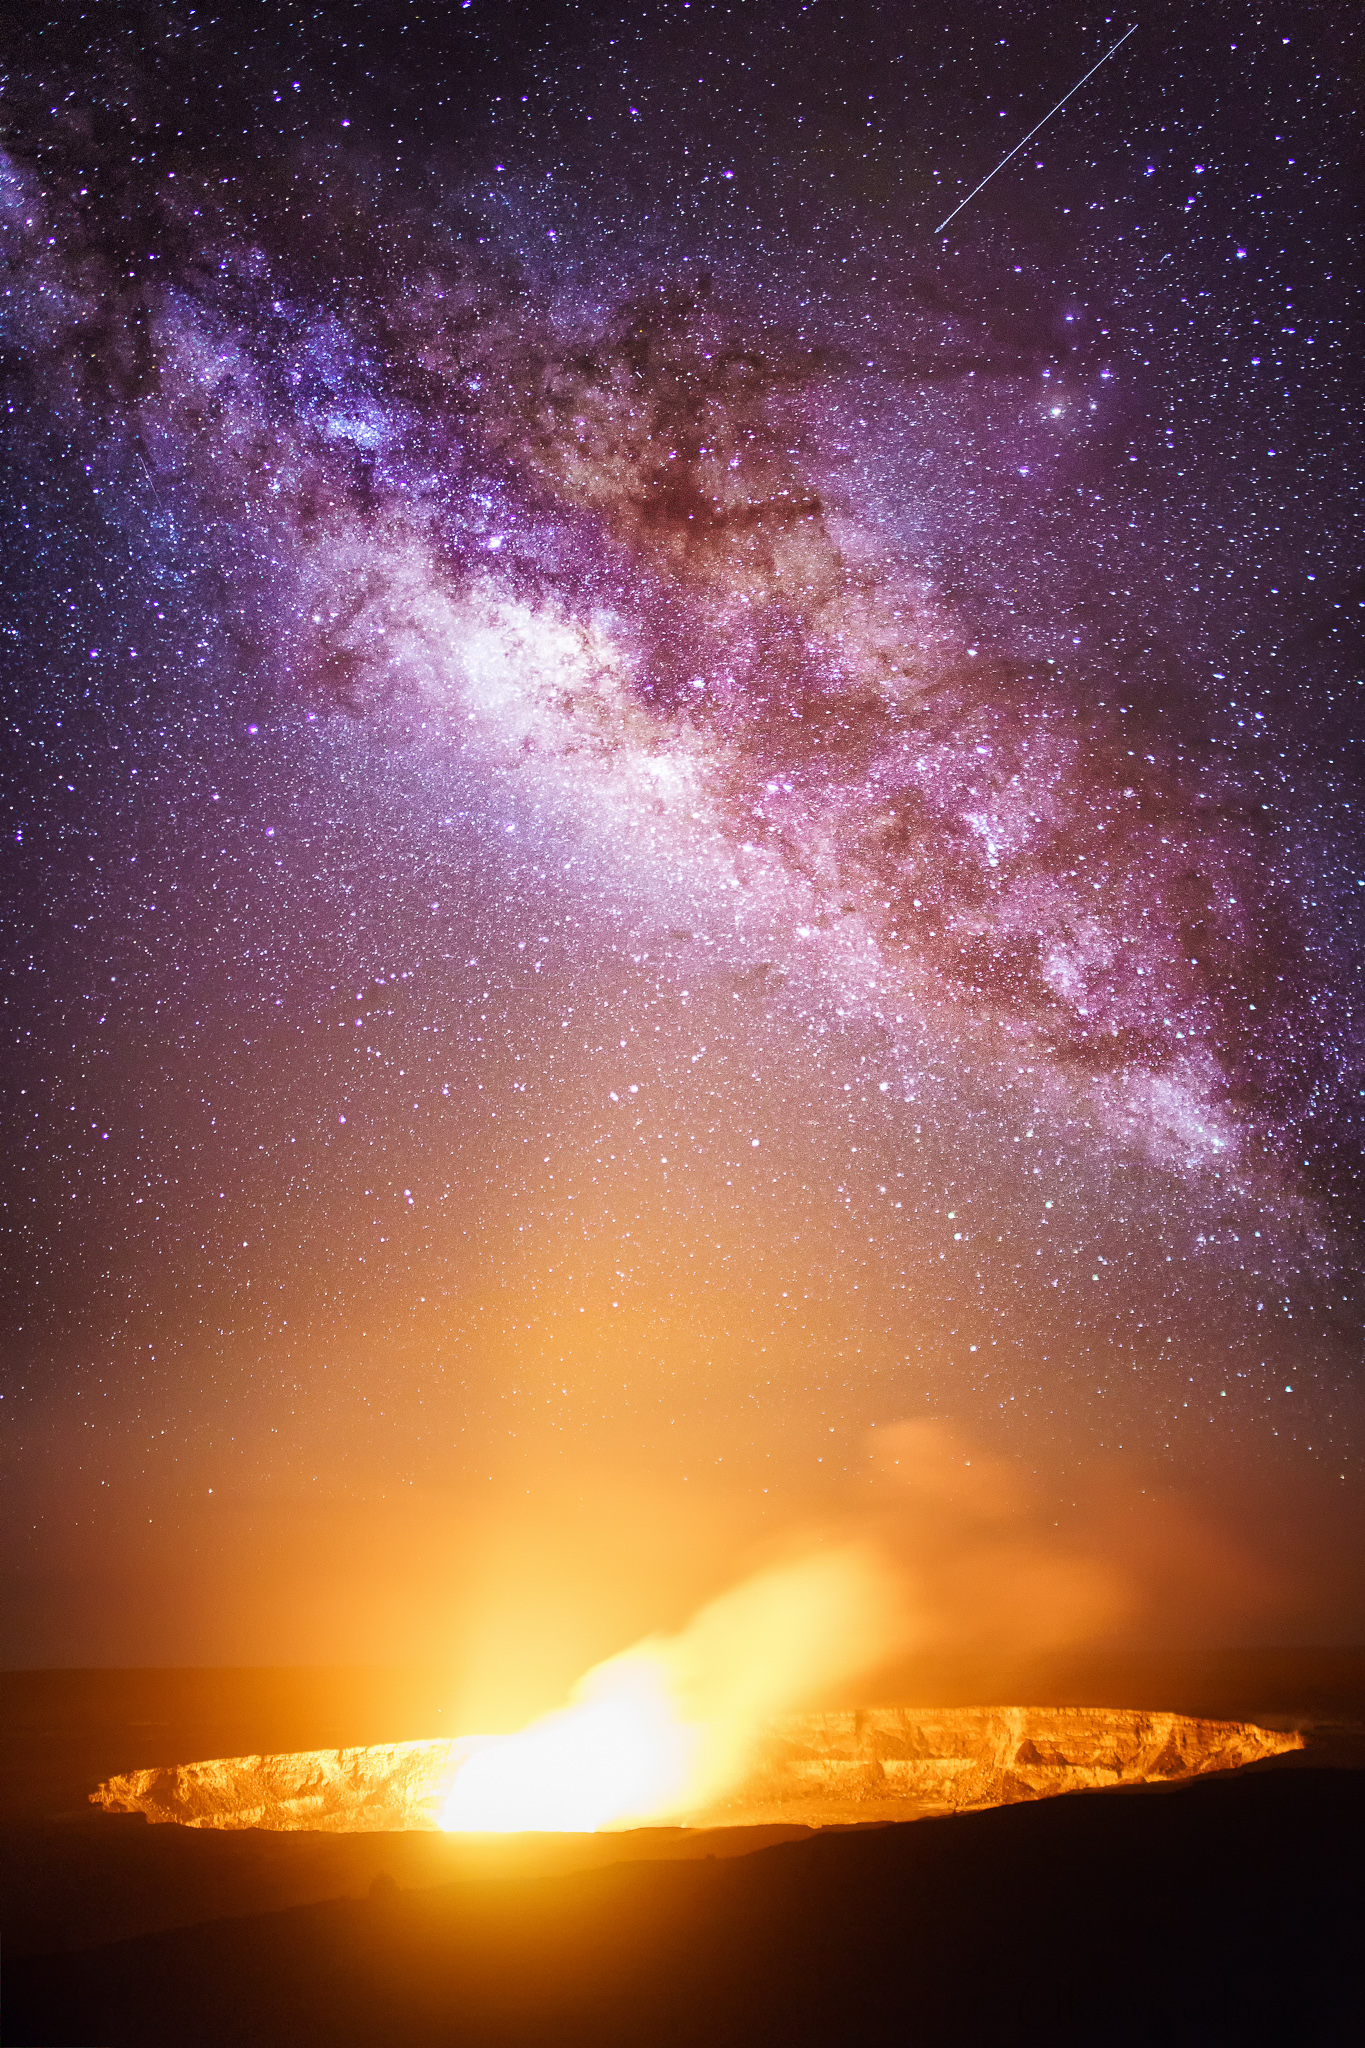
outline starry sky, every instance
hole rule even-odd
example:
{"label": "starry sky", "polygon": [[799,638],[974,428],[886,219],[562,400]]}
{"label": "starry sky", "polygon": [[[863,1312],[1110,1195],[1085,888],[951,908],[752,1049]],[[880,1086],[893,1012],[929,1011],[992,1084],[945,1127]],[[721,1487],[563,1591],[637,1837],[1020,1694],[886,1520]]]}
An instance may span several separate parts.
{"label": "starry sky", "polygon": [[527,1702],[788,1543],[871,1528],[914,1578],[935,1640],[1050,1625],[1083,1558],[1108,1575],[1074,1626],[1150,1639],[1343,1641],[1365,1626],[1359,1456],[1363,1117],[1359,352],[1352,221],[1359,24],[1347,7],[1155,6],[1096,78],[937,236],[935,226],[1131,23],[1061,5],[367,5],[35,9],[8,26],[0,136],[4,374],[0,676],[4,1634],[10,1664],[338,1661],[441,1655],[485,1674],[513,1659]]}

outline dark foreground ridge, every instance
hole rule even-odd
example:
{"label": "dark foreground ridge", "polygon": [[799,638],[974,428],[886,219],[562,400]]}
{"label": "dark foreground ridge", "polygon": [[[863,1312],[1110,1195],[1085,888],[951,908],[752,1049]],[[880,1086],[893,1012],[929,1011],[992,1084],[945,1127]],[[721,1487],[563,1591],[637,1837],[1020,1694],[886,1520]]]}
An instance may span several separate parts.
{"label": "dark foreground ridge", "polygon": [[301,2044],[458,2044],[860,2043],[1167,2048],[1177,2044],[1334,2048],[1365,2035],[1361,1939],[1365,1772],[1259,1771],[1163,1791],[1094,1793],[908,1825],[828,1832],[729,1861],[632,1861],[563,1877],[450,1885],[411,1893],[379,1880],[369,1896],[177,1930],[62,1957],[32,1958],[5,1973],[5,2048],[31,2044],[293,2048]]}

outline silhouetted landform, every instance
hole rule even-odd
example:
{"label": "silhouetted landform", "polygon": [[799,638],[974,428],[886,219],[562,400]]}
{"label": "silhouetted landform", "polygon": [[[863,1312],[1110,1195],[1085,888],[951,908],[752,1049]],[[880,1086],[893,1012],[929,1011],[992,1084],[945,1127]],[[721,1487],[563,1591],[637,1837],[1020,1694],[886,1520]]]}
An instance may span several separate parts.
{"label": "silhouetted landform", "polygon": [[[1200,1721],[1173,1714],[1106,1709],[1108,1708],[887,1708],[785,1716],[772,1724],[750,1775],[729,1800],[699,1818],[728,1825],[791,1823],[809,1826],[907,1818],[1046,1797],[1071,1791],[1174,1780],[1255,1763],[1304,1747],[1301,1734],[1240,1723]],[[141,1813],[150,1822],[205,1828],[368,1832],[436,1829],[448,1790],[470,1746],[465,1740],[438,1739],[343,1749],[218,1759],[131,1771],[101,1784],[90,1800],[111,1813]]]}
{"label": "silhouetted landform", "polygon": [[0,1925],[6,1966],[23,1956],[60,1954],[219,1919],[271,1912],[344,1896],[363,1897],[385,1875],[406,1892],[455,1882],[532,1880],[629,1861],[741,1856],[812,1832],[801,1827],[657,1828],[590,1834],[460,1835],[426,1831],[383,1833],[197,1829],[148,1825],[142,1815],[108,1817],[88,1810],[79,1820],[45,1829],[9,1830],[0,1859]]}
{"label": "silhouetted landform", "polygon": [[[459,1689],[458,1674],[444,1667],[287,1668],[71,1669],[0,1672],[0,1823],[102,1822],[86,1799],[97,1782],[133,1768],[213,1757],[361,1746],[440,1735]],[[1045,1658],[917,1657],[879,1677],[871,1696],[892,1704],[963,1706],[986,1700],[1029,1700],[1053,1706],[1105,1706],[1174,1711],[1191,1717],[1310,1728],[1365,1725],[1365,1645],[1225,1650],[1084,1651]]]}
{"label": "silhouetted landform", "polygon": [[899,1826],[828,1831],[731,1861],[636,1861],[551,1879],[456,1884],[414,1893],[380,1882],[369,1896],[179,1930],[61,1958],[33,1959],[6,1972],[6,2042],[142,2048],[297,2048],[402,2043],[404,2048],[550,2048],[752,2044],[999,2048],[1338,2048],[1360,2036],[1364,1773],[1302,1769],[1249,1772],[1161,1790],[1091,1793]]}
{"label": "silhouetted landform", "polygon": [[[406,1890],[490,1877],[526,1879],[595,1870],[626,1860],[740,1855],[810,1833],[803,1827],[660,1828],[594,1835],[453,1836],[435,1832],[371,1833],[202,1829],[149,1825],[141,1815],[111,1816],[88,1802],[96,1783],[139,1766],[211,1757],[370,1745],[439,1731],[457,1689],[451,1673],[436,1667],[295,1669],[57,1670],[0,1673],[0,1937],[7,1968],[22,1956],[71,1952],[158,1931],[366,1893],[384,1871]],[[1292,1774],[1326,1766],[1365,1769],[1365,1649],[1338,1648],[1091,1654],[1048,1665],[1018,1665],[1013,1695],[1063,1705],[1086,1701],[1176,1709],[1200,1718],[1251,1720],[1301,1730],[1306,1746],[1248,1769]],[[921,1661],[887,1697],[951,1705],[986,1696],[1001,1672]]]}

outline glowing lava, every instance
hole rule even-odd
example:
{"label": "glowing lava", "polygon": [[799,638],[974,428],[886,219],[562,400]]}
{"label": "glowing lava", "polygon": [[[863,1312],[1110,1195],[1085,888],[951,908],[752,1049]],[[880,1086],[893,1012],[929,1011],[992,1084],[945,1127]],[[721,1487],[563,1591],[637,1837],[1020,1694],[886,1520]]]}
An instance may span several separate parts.
{"label": "glowing lava", "polygon": [[652,1638],[596,1667],[579,1681],[569,1705],[510,1735],[480,1741],[455,1776],[440,1819],[447,1830],[495,1832],[530,1830],[581,1832],[675,1818],[707,1806],[742,1778],[759,1734],[772,1717],[815,1690],[851,1677],[886,1652],[894,1607],[882,1571],[864,1551],[850,1547],[750,1579],[706,1607],[674,1638]]}
{"label": "glowing lava", "polygon": [[589,1832],[670,1812],[685,1801],[700,1732],[678,1720],[662,1660],[637,1650],[593,1671],[580,1685],[575,1703],[505,1738],[489,1738],[460,1769],[441,1816],[447,1830],[501,1832],[525,1830]]}

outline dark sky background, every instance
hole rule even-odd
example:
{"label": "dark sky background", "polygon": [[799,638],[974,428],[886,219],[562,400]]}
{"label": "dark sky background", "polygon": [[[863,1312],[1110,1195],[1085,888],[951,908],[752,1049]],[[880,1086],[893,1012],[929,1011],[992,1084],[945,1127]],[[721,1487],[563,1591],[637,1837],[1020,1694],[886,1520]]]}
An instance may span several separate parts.
{"label": "dark sky background", "polygon": [[3,1655],[10,1664],[450,1659],[484,1711],[548,1703],[569,1675],[769,1557],[855,1531],[897,1560],[929,1643],[1346,1640],[1361,1635],[1362,789],[1354,9],[1164,6],[940,236],[933,228],[1132,20],[1053,5],[519,6],[17,10],[8,24],[3,122],[3,1207]]}

